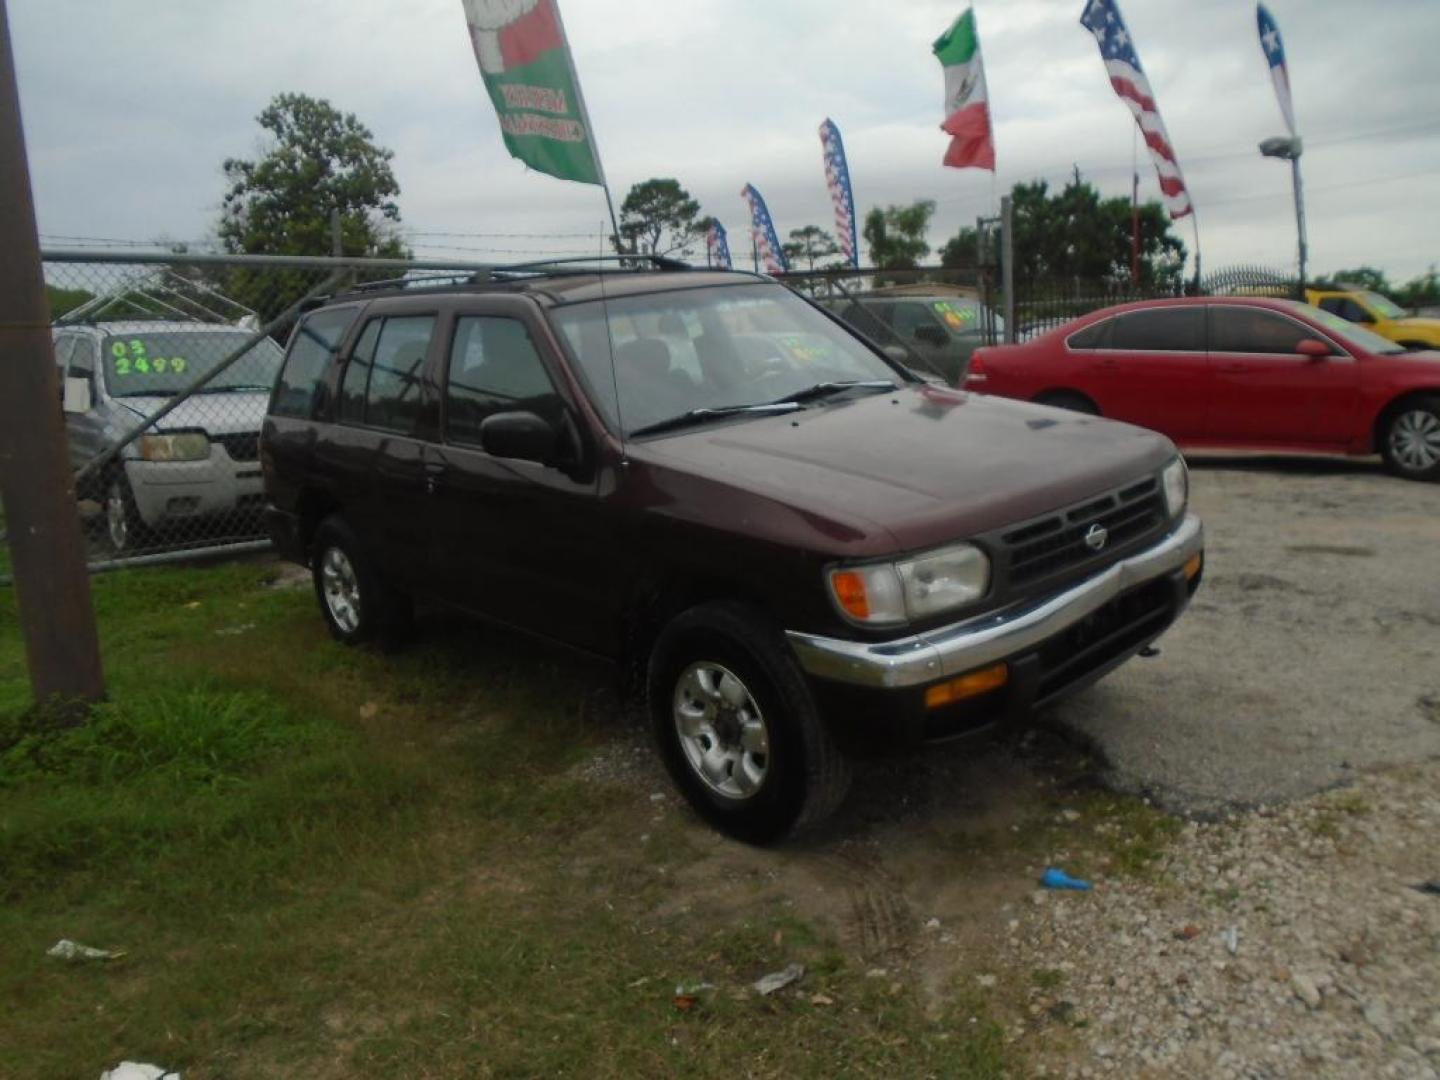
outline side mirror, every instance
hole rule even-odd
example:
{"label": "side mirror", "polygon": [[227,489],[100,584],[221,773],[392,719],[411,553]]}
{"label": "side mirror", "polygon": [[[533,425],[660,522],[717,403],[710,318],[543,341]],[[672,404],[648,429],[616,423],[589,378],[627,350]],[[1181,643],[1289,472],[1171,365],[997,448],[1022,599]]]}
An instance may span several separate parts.
{"label": "side mirror", "polygon": [[1302,339],[1295,347],[1296,353],[1314,360],[1320,360],[1325,359],[1332,355],[1330,347],[1321,341],[1314,339]]}
{"label": "side mirror", "polygon": [[882,350],[889,359],[902,365],[907,365],[911,359],[909,353],[902,347],[898,345],[890,344],[882,346]]}
{"label": "side mirror", "polygon": [[68,414],[83,414],[89,412],[93,405],[91,383],[88,378],[78,377],[66,377],[64,381],[62,392],[62,411]]}
{"label": "side mirror", "polygon": [[480,428],[480,442],[484,451],[495,457],[530,461],[549,465],[557,459],[560,440],[559,434],[551,424],[534,413],[526,411],[495,413],[482,422]]}

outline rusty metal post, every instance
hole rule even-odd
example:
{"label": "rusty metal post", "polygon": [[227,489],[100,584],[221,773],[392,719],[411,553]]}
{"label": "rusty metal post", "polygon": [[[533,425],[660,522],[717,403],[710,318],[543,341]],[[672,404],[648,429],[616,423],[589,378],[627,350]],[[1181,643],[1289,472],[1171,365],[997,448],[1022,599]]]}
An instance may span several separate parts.
{"label": "rusty metal post", "polygon": [[33,696],[37,702],[91,703],[104,697],[104,684],[81,527],[69,460],[34,213],[5,0],[0,0],[0,443],[0,493],[3,497],[14,583],[25,642]]}

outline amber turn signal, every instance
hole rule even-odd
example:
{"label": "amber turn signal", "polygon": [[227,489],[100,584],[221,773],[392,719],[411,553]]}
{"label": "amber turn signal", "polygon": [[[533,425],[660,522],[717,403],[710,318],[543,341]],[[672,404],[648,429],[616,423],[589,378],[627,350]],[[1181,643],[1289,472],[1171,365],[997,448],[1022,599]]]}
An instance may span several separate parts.
{"label": "amber turn signal", "polygon": [[1203,564],[1203,555],[1197,552],[1188,559],[1183,568],[1187,581],[1193,580],[1200,571]]}
{"label": "amber turn signal", "polygon": [[854,618],[860,620],[868,619],[870,611],[864,580],[859,573],[848,571],[837,571],[831,575],[832,588],[838,601],[845,611]]}
{"label": "amber turn signal", "polygon": [[1007,664],[1002,662],[993,666],[977,670],[928,688],[925,695],[926,708],[935,708],[950,704],[1002,687],[1007,684],[1009,675]]}

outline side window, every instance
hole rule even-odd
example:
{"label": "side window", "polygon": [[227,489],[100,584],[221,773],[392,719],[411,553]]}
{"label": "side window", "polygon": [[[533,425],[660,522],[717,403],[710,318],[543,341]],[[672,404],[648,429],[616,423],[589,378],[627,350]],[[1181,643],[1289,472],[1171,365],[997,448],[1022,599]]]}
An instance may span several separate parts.
{"label": "side window", "polygon": [[510,318],[483,316],[466,316],[458,319],[450,355],[446,397],[446,438],[453,442],[480,445],[480,425],[489,416],[502,411],[531,410],[551,420],[558,419],[560,403],[536,348],[523,322]]}
{"label": "side window", "polygon": [[1211,309],[1211,352],[1294,354],[1300,340],[1317,337],[1316,332],[1276,313],[1259,308],[1247,308],[1216,306]]}
{"label": "side window", "polygon": [[69,375],[77,378],[81,377],[93,379],[98,357],[97,343],[90,337],[77,337],[69,361]]}
{"label": "side window", "polygon": [[1205,348],[1203,307],[1195,306],[1151,309],[1136,311],[1119,316],[1113,333],[1112,348],[1122,350],[1180,352],[1202,352]]}
{"label": "side window", "polygon": [[1364,324],[1374,324],[1375,316],[1366,308],[1355,300],[1346,299],[1340,313],[1342,317],[1352,322]]}
{"label": "side window", "polygon": [[1114,329],[1117,319],[1111,318],[1098,321],[1071,335],[1068,342],[1070,349],[1101,349],[1110,348]]}
{"label": "side window", "polygon": [[910,303],[902,302],[894,305],[892,319],[895,330],[903,337],[914,338],[918,329],[922,327],[935,325],[927,306],[921,303]]}
{"label": "side window", "polygon": [[366,425],[403,433],[412,433],[419,418],[421,406],[421,390],[420,371],[424,363],[436,320],[435,316],[387,317],[375,343],[364,409],[364,421]]}
{"label": "side window", "polygon": [[1320,300],[1318,307],[1325,311],[1343,318],[1352,319],[1350,310],[1353,305],[1343,297],[1325,297]]}
{"label": "side window", "polygon": [[342,422],[363,423],[365,415],[365,400],[371,375],[376,346],[384,319],[376,318],[367,323],[347,362],[340,389],[339,418]]}
{"label": "side window", "polygon": [[67,372],[76,339],[73,334],[62,334],[55,338],[53,344],[53,350],[56,364],[62,376]]}
{"label": "side window", "polygon": [[342,338],[355,318],[356,308],[331,309],[314,313],[299,323],[292,337],[273,401],[272,414],[304,418],[312,418],[320,406],[324,374]]}

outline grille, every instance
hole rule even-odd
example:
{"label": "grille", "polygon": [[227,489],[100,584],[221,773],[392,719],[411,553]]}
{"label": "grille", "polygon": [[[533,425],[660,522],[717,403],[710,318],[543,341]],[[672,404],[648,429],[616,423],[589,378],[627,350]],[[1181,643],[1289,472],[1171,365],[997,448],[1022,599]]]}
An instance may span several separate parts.
{"label": "grille", "polygon": [[253,461],[258,459],[259,453],[258,447],[259,435],[256,431],[215,436],[214,440],[222,445],[233,460],[240,461]]}
{"label": "grille", "polygon": [[[1163,524],[1165,517],[1163,499],[1157,480],[1150,478],[1003,534],[1001,539],[1008,552],[1009,579],[1011,586],[1022,586],[1087,563],[1102,560],[1131,541],[1143,537]],[[1102,526],[1108,534],[1104,547],[1098,551],[1087,545],[1085,537],[1094,525]]]}
{"label": "grille", "polygon": [[1167,579],[1159,578],[1115,599],[1043,646],[1040,651],[1040,676],[1037,686],[1036,703],[1042,703],[1118,657],[1138,647],[1158,634],[1174,616],[1175,606],[1173,588]]}

